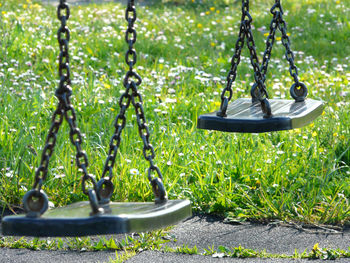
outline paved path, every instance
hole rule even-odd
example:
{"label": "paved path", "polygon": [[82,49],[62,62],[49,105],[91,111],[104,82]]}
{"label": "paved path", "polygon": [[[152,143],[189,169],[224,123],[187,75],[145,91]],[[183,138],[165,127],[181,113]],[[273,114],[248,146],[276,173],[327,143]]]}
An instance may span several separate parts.
{"label": "paved path", "polygon": [[[197,246],[199,252],[203,252],[206,247],[213,246],[216,248],[221,245],[229,248],[234,247],[241,246],[259,251],[264,250],[269,253],[274,253],[292,255],[296,248],[300,254],[306,249],[310,251],[317,242],[320,248],[339,248],[345,250],[350,249],[350,230],[346,230],[343,234],[308,233],[304,231],[299,231],[293,228],[277,226],[273,227],[264,225],[250,224],[238,225],[226,224],[221,220],[217,218],[209,216],[195,216],[177,225],[169,232],[176,237],[176,242],[166,243],[171,247],[180,247],[183,245],[190,247]],[[69,251],[33,251],[25,249],[14,249],[0,248],[0,263],[24,262],[28,263],[53,262],[57,263],[70,262],[107,262],[116,257],[114,251],[85,252]],[[126,262],[201,262],[205,263],[210,262],[269,262],[273,263],[286,262],[311,262],[308,260],[274,259],[244,259],[222,258],[214,258],[210,256],[193,255],[170,253],[166,253],[155,251],[143,251],[130,259]],[[350,262],[349,258],[345,259],[339,259],[334,262]],[[114,238],[119,239],[125,236],[119,235]],[[321,260],[311,261],[314,262],[321,262]]]}
{"label": "paved path", "polygon": [[322,232],[310,234],[304,231],[300,231],[290,227],[258,225],[254,224],[235,225],[223,223],[220,219],[210,216],[200,217],[196,216],[182,223],[173,229],[173,233],[177,239],[175,246],[180,246],[185,243],[190,247],[196,246],[199,248],[208,248],[208,245],[232,247],[237,247],[240,245],[244,247],[260,251],[266,249],[267,253],[293,254],[296,248],[301,253],[306,249],[311,250],[317,242],[320,248],[339,248],[345,250],[350,249],[350,229],[346,230],[344,234],[322,234]]}
{"label": "paved path", "polygon": [[59,263],[77,263],[108,262],[112,259],[116,259],[116,254],[114,251],[88,252],[66,251],[35,251],[24,249],[16,249],[0,248],[0,262],[3,263],[48,263],[52,262]]}
{"label": "paved path", "polygon": [[[236,263],[290,263],[288,262],[297,263],[324,263],[326,262],[321,260],[297,259],[296,260],[290,259],[278,259],[266,258],[268,259],[252,258],[241,259],[233,258],[214,258],[209,256],[193,255],[184,255],[165,253],[153,251],[144,251],[125,262],[130,263],[143,263],[147,262],[168,263],[194,263],[198,262],[203,263],[225,263],[229,262]],[[334,263],[349,263],[350,259],[349,258],[345,259],[341,259],[330,262]]]}

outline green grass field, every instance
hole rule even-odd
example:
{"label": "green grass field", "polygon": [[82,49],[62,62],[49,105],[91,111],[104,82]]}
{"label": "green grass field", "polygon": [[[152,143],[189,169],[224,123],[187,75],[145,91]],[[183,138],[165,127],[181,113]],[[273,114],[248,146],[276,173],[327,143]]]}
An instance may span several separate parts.
{"label": "green grass field", "polygon": [[[285,18],[301,80],[307,84],[310,98],[325,101],[326,107],[323,115],[310,125],[300,129],[260,134],[235,134],[203,131],[196,128],[197,117],[202,113],[217,110],[220,104],[220,93],[224,86],[238,32],[240,16],[240,1],[194,1],[155,1],[148,5],[137,6],[138,17],[137,26],[138,37],[135,47],[138,53],[137,72],[144,78],[140,90],[144,96],[144,105],[151,133],[151,142],[156,148],[155,163],[161,168],[170,199],[185,198],[191,200],[194,211],[219,214],[237,220],[280,220],[318,224],[346,225],[350,219],[350,115],[350,63],[350,1],[308,0],[284,1]],[[50,117],[57,103],[54,93],[58,80],[57,65],[58,47],[56,35],[59,24],[56,14],[56,7],[36,1],[0,0],[0,206],[19,206],[24,193],[32,187],[35,170],[39,165],[41,153],[50,123]],[[68,25],[71,30],[70,50],[73,85],[73,103],[77,111],[77,123],[84,136],[83,147],[89,156],[89,172],[99,178],[106,158],[114,119],[119,110],[118,102],[123,90],[122,80],[127,69],[123,58],[127,49],[124,37],[126,22],[124,18],[124,6],[118,3],[72,6]],[[114,182],[116,187],[113,201],[149,201],[154,198],[146,175],[147,164],[142,155],[142,142],[139,138],[133,109],[129,109],[121,146],[117,159]],[[75,166],[74,149],[69,140],[68,126],[64,124],[59,136],[44,189],[55,207],[87,198],[82,194],[80,175]],[[279,32],[266,81],[269,94],[275,98],[289,98],[289,89],[292,84]],[[261,0],[252,2],[253,30],[260,60],[271,18],[269,11],[273,1]],[[253,80],[253,73],[249,63],[249,53],[245,48],[234,87],[233,98],[248,97]]]}

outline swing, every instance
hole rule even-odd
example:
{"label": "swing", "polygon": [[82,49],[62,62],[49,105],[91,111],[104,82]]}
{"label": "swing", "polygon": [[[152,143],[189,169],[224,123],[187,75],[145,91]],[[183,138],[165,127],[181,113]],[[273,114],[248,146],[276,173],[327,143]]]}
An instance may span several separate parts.
{"label": "swing", "polygon": [[[305,84],[299,81],[298,70],[294,63],[294,55],[290,48],[290,42],[287,32],[286,23],[283,17],[283,11],[280,0],[276,0],[270,11],[273,16],[270,26],[270,31],[266,41],[266,49],[263,55],[263,60],[261,68],[258,59],[255,44],[251,28],[252,18],[249,12],[249,0],[242,0],[242,14],[239,35],[235,47],[234,55],[231,60],[231,68],[227,77],[227,84],[221,94],[221,102],[220,109],[216,112],[200,115],[196,126],[201,129],[215,130],[229,132],[256,133],[285,130],[303,127],[322,114],[324,106],[323,102],[310,99],[305,99],[308,93],[308,90]],[[278,28],[282,34],[282,43],[286,50],[285,57],[289,63],[289,72],[295,82],[290,89],[290,94],[294,100],[269,99],[265,84],[266,75],[273,45],[275,41],[275,33]],[[251,63],[253,67],[255,82],[251,89],[251,93],[252,99],[240,98],[229,104],[233,96],[232,85],[237,77],[237,68],[240,62],[241,52],[244,46],[245,39],[249,50]]]}
{"label": "swing", "polygon": [[[2,220],[2,231],[4,235],[45,237],[46,236],[78,236],[140,232],[147,231],[171,225],[191,216],[191,206],[189,200],[168,200],[166,190],[163,183],[163,178],[159,168],[154,163],[155,151],[149,140],[150,136],[142,104],[142,98],[137,88],[143,80],[132,68],[136,63],[137,56],[133,46],[136,41],[136,31],[133,26],[136,19],[136,11],[133,0],[128,0],[125,18],[128,23],[125,38],[129,48],[125,55],[125,59],[129,69],[124,79],[125,92],[119,100],[120,111],[115,120],[115,131],[110,142],[108,156],[105,163],[101,179],[97,182],[87,171],[88,163],[87,155],[81,148],[82,136],[76,125],[76,114],[70,99],[72,92],[70,86],[71,82],[70,75],[68,45],[70,37],[70,32],[66,25],[70,15],[70,9],[65,0],[60,0],[57,11],[58,18],[61,22],[61,26],[58,31],[58,40],[60,48],[59,61],[59,70],[60,82],[55,94],[59,101],[57,108],[53,114],[51,124],[43,151],[40,165],[35,174],[34,187],[23,196],[23,205],[26,215],[5,216]],[[109,202],[114,190],[112,179],[116,155],[121,141],[121,134],[126,124],[125,113],[131,103],[134,107],[140,136],[143,142],[143,155],[149,163],[148,176],[155,198],[155,202],[131,203]],[[76,163],[79,169],[83,173],[82,180],[82,192],[88,196],[89,200],[71,204],[67,206],[46,211],[48,207],[48,197],[41,188],[47,176],[49,162],[54,150],[57,134],[64,118],[68,122],[70,129],[70,139],[76,150]],[[158,176],[152,176],[153,172]],[[93,185],[90,189],[88,184]]]}

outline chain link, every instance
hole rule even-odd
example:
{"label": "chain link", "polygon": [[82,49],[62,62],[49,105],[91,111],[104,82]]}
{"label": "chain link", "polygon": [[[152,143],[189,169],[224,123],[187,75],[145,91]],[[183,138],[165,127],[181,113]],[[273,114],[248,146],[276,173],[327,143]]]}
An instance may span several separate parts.
{"label": "chain link", "polygon": [[76,149],[76,161],[78,168],[83,172],[82,183],[83,193],[88,195],[88,191],[86,187],[87,182],[90,181],[93,185],[93,187],[96,191],[96,183],[94,177],[87,172],[88,160],[86,153],[81,148],[82,140],[82,136],[76,124],[76,114],[73,106],[70,101],[70,97],[72,93],[70,86],[71,82],[70,76],[69,57],[69,50],[68,46],[70,38],[70,32],[66,24],[67,21],[70,15],[70,10],[66,0],[60,0],[57,10],[57,16],[61,23],[60,27],[57,34],[60,52],[59,55],[59,85],[55,94],[59,101],[58,105],[52,117],[51,124],[41,158],[40,165],[36,171],[33,189],[40,190],[44,181],[47,176],[49,162],[55,147],[57,135],[64,118],[65,118],[69,125],[70,131],[70,140]]}
{"label": "chain link", "polygon": [[[108,180],[111,181],[113,177],[113,168],[115,163],[116,155],[120,145],[122,132],[126,124],[126,118],[125,114],[131,102],[135,110],[139,134],[144,146],[143,147],[143,152],[144,158],[148,161],[150,165],[148,169],[148,178],[152,186],[156,198],[156,202],[164,202],[167,198],[165,189],[162,182],[163,178],[159,168],[154,164],[153,160],[155,157],[155,151],[149,140],[150,136],[148,125],[147,126],[144,110],[142,97],[137,88],[142,82],[141,77],[134,71],[133,67],[137,61],[137,54],[133,45],[136,43],[137,35],[134,25],[137,18],[136,8],[135,10],[134,0],[128,0],[128,2],[125,14],[125,18],[128,23],[125,35],[125,40],[128,45],[128,49],[125,54],[125,61],[129,68],[125,76],[123,83],[125,91],[120,98],[119,103],[120,111],[115,120],[115,130],[110,142],[108,155],[103,169],[102,178],[104,178],[108,172]],[[151,173],[153,172],[157,173],[157,177],[153,178]]]}

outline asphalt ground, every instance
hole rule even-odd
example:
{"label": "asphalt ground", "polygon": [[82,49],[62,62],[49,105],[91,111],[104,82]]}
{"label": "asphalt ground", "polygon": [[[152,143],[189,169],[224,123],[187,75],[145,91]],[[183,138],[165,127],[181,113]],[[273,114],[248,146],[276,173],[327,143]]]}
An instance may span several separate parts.
{"label": "asphalt ground", "polygon": [[[322,262],[324,263],[328,261],[319,260],[299,259],[290,259],[268,258],[263,259],[257,258],[247,258],[243,259],[237,258],[214,258],[209,256],[195,255],[181,255],[177,254],[165,253],[154,251],[144,251],[126,261],[128,263],[140,263],[151,262],[174,263],[194,263],[198,262],[205,263],[224,263],[228,262],[239,263],[290,263],[288,262],[297,263],[317,263]],[[332,261],[330,262],[341,263],[350,263],[350,258],[345,258]]]}
{"label": "asphalt ground", "polygon": [[25,249],[18,249],[0,248],[0,262],[3,263],[48,263],[52,262],[59,263],[69,263],[73,262],[77,263],[108,262],[112,259],[116,259],[116,253],[113,251],[82,252],[76,251],[36,251]]}
{"label": "asphalt ground", "polygon": [[[166,244],[172,248],[185,246],[192,247],[197,246],[199,254],[209,247],[217,248],[220,246],[224,246],[228,248],[240,246],[258,251],[264,250],[268,253],[278,254],[293,255],[296,249],[300,254],[306,250],[310,252],[315,244],[318,243],[320,248],[338,248],[346,251],[350,249],[350,228],[340,232],[336,232],[331,229],[315,228],[299,229],[295,227],[288,227],[277,224],[264,225],[248,223],[240,224],[234,224],[226,223],[220,218],[206,215],[201,217],[197,215],[175,226],[168,234],[176,239]],[[74,262],[108,262],[116,258],[116,251],[107,251],[87,252],[58,250],[54,251],[36,251],[25,249],[18,249],[0,248],[0,263],[24,262],[28,263],[51,262],[59,263]],[[271,258],[247,258],[245,259],[182,254],[178,253],[167,253],[156,251],[143,251],[125,261],[128,262],[215,262],[269,262],[273,263],[282,262],[309,262],[311,260]],[[336,259],[335,262],[350,262],[350,258]],[[118,235],[113,237],[119,240],[125,235]],[[323,260],[313,260],[310,262],[320,262]]]}
{"label": "asphalt ground", "polygon": [[240,245],[243,247],[260,251],[265,250],[269,253],[274,253],[292,255],[296,249],[300,253],[307,249],[309,252],[317,242],[320,248],[329,248],[346,250],[350,249],[350,228],[340,232],[325,228],[309,228],[299,229],[295,226],[291,227],[283,226],[277,223],[267,225],[247,223],[243,224],[226,224],[222,219],[210,216],[194,216],[175,227],[172,231],[178,241],[172,246],[181,246],[185,244],[190,247],[196,246],[200,250],[213,245],[217,248],[218,246],[233,247],[237,247]]}

